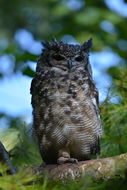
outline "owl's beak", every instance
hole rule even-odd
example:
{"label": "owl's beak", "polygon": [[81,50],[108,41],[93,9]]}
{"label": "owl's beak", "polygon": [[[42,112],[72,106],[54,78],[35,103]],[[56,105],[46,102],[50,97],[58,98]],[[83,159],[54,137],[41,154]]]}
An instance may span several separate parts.
{"label": "owl's beak", "polygon": [[72,67],[72,61],[70,60],[68,60],[68,65],[67,65],[70,70]]}

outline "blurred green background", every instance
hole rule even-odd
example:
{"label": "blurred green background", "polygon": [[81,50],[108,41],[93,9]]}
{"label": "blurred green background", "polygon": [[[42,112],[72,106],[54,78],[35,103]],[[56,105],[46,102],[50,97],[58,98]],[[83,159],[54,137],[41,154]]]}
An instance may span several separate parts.
{"label": "blurred green background", "polygon": [[93,40],[93,47],[90,54],[90,59],[93,70],[93,76],[100,93],[100,101],[101,115],[105,132],[102,138],[101,143],[102,150],[100,157],[107,157],[127,152],[127,66],[127,0],[40,0],[32,1],[24,0],[0,0],[0,140],[5,144],[7,149],[18,156],[11,159],[16,165],[33,164],[42,163],[39,154],[31,136],[32,117],[29,92],[30,84],[35,72],[36,62],[40,53],[42,48],[41,43],[42,40],[50,40],[53,35],[59,40],[70,43],[82,43],[92,36]]}
{"label": "blurred green background", "polygon": [[[103,101],[106,97],[109,90],[112,86],[112,73],[114,73],[114,67],[126,64],[127,53],[127,37],[126,33],[127,21],[127,8],[126,1],[120,0],[99,0],[95,1],[89,0],[47,0],[28,1],[12,0],[13,1],[0,0],[0,56],[0,110],[1,114],[0,129],[8,127],[10,122],[16,118],[22,118],[25,122],[29,123],[32,121],[29,89],[31,80],[34,75],[37,60],[42,48],[41,43],[42,40],[50,40],[53,35],[59,40],[62,40],[69,43],[82,43],[90,37],[93,37],[93,47],[91,51],[90,58],[93,70],[93,76],[97,84],[97,86],[100,92],[100,100]],[[112,97],[112,102],[117,102],[116,98]],[[8,115],[8,119],[6,119]]]}

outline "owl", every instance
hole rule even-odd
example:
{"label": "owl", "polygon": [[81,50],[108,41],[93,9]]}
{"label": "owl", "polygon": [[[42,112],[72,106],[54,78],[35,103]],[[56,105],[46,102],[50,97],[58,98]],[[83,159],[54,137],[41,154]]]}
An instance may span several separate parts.
{"label": "owl", "polygon": [[100,149],[99,140],[102,133],[101,119],[100,118],[99,108],[98,91],[92,78],[92,74],[91,67],[89,60],[89,50],[92,45],[92,38],[80,45],[67,44],[61,41],[59,43],[55,38],[51,42],[43,41],[43,50],[41,55],[37,63],[36,72],[35,76],[32,81],[31,85],[31,89],[32,99],[31,101],[33,109],[33,127],[38,143],[41,155],[43,160],[48,164],[61,164],[69,162],[73,163],[74,162],[90,159],[92,155],[98,154]]}

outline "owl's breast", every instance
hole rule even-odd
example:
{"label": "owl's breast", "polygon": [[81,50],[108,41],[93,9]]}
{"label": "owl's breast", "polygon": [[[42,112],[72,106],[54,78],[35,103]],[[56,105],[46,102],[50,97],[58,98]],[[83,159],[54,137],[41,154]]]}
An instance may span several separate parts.
{"label": "owl's breast", "polygon": [[44,75],[49,77],[44,77],[42,85],[40,88],[43,96],[43,94],[44,94],[46,98],[52,99],[55,100],[55,97],[58,101],[60,97],[61,101],[63,98],[63,100],[67,98],[75,98],[79,96],[83,96],[88,94],[89,92],[89,88],[88,77],[85,72],[85,74],[77,70],[77,71],[70,72],[64,71],[60,69],[56,68],[52,68],[50,72],[49,72]]}
{"label": "owl's breast", "polygon": [[52,120],[53,125],[57,128],[61,128],[63,130],[62,133],[66,135],[72,133],[76,130],[79,131],[77,132],[82,131],[85,125],[93,119],[90,119],[96,117],[96,114],[93,105],[91,104],[91,100],[89,96],[89,84],[87,83],[84,84],[83,79],[80,78],[76,80],[74,76],[73,77],[68,75],[69,76],[62,76],[58,78],[57,77],[53,80],[49,81],[49,83],[42,87],[47,89],[44,96],[44,93],[43,96],[42,101],[46,104],[44,108],[45,112],[44,113],[44,118],[46,118],[46,115],[51,116],[50,121]]}
{"label": "owl's breast", "polygon": [[90,82],[87,75],[85,73],[77,71],[70,73],[58,70],[58,72],[53,71],[44,73],[40,76],[42,77],[36,85],[36,89],[37,93],[34,101],[36,101],[38,96],[37,107],[35,117],[38,125],[37,130],[38,137],[43,147],[52,147],[53,150],[57,152],[61,147],[65,147],[67,146],[75,157],[81,156],[90,153],[91,147],[95,143],[98,136],[100,132],[100,121],[98,118],[97,113],[90,94],[91,89],[90,88]]}
{"label": "owl's breast", "polygon": [[[80,118],[82,117],[83,118],[84,117],[84,113],[88,111],[89,110],[93,109],[89,102],[90,98],[89,93],[89,84],[87,80],[87,76],[82,77],[82,73],[77,73],[76,71],[72,73],[68,73],[63,71],[62,73],[58,70],[60,72],[54,72],[53,77],[48,77],[40,84],[43,85],[38,88],[40,92],[40,102],[42,102],[43,103],[39,105],[46,105],[42,108],[45,110],[44,114],[49,116],[49,109],[51,114],[52,112],[52,117],[49,119],[53,119],[56,123],[59,119],[59,122],[63,123],[67,123],[67,125],[74,122],[80,122]],[[81,123],[83,123],[83,119],[82,118]],[[86,114],[89,115],[91,114]]]}

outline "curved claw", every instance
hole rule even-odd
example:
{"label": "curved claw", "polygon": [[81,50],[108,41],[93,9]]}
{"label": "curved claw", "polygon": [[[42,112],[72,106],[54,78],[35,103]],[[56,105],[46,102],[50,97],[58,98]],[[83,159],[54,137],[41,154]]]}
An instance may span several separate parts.
{"label": "curved claw", "polygon": [[68,162],[73,163],[77,163],[78,165],[78,159],[72,158],[71,157],[68,161]]}
{"label": "curved claw", "polygon": [[78,165],[78,160],[74,158],[70,158],[60,157],[57,159],[57,164],[62,165],[60,164],[71,163],[77,163]]}

